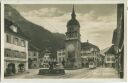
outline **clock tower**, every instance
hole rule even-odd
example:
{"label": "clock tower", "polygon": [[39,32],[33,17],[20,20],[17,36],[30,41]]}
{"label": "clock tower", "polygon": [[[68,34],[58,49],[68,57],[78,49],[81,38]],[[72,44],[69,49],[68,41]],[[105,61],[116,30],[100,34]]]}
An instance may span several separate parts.
{"label": "clock tower", "polygon": [[67,22],[67,26],[66,39],[65,48],[66,46],[66,56],[67,60],[66,63],[66,67],[69,68],[74,69],[81,68],[81,53],[80,55],[81,48],[80,33],[80,25],[76,18],[75,10],[74,9],[74,5],[73,8],[71,16],[71,19]]}

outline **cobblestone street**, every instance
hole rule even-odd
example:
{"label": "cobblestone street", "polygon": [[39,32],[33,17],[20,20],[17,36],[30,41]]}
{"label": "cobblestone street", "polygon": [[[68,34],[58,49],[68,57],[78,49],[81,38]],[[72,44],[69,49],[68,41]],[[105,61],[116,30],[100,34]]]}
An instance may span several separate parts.
{"label": "cobblestone street", "polygon": [[112,68],[99,68],[88,70],[90,69],[82,68],[84,69],[70,70],[65,70],[66,74],[65,75],[53,76],[38,75],[38,71],[40,70],[36,69],[29,70],[29,73],[24,73],[17,75],[13,76],[5,77],[5,79],[13,79],[11,78],[16,79],[72,79],[70,78],[77,79],[81,79],[96,78],[117,78],[118,80],[118,75],[116,70]]}

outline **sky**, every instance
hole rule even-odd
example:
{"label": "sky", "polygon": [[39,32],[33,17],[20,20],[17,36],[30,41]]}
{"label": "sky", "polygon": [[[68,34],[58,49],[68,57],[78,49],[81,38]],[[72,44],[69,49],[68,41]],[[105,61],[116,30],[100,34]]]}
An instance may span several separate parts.
{"label": "sky", "polygon": [[[111,46],[112,45],[112,41],[113,31],[117,26],[117,17],[116,4],[76,4],[74,5],[75,7],[76,19],[78,20],[80,24],[80,28],[81,40],[83,42],[87,42],[87,40],[91,43],[98,46],[101,50]],[[44,27],[46,29],[52,32],[65,34],[66,30],[67,32],[67,26],[66,28],[67,23],[71,18],[72,7],[73,5],[71,4],[16,4],[12,4],[11,6],[17,10],[24,18],[34,23]]]}

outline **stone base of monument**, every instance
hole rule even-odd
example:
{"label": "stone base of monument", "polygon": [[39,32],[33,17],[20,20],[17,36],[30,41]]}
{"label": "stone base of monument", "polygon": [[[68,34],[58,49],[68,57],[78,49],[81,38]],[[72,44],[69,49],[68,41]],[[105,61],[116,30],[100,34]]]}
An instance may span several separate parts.
{"label": "stone base of monument", "polygon": [[74,66],[73,67],[69,66],[65,66],[65,69],[68,70],[73,70],[82,69],[82,67],[78,67]]}
{"label": "stone base of monument", "polygon": [[39,75],[64,75],[65,74],[65,70],[63,69],[55,69],[49,70],[49,68],[43,68],[39,70]]}
{"label": "stone base of monument", "polygon": [[65,68],[65,70],[76,70],[81,69],[83,68]]}

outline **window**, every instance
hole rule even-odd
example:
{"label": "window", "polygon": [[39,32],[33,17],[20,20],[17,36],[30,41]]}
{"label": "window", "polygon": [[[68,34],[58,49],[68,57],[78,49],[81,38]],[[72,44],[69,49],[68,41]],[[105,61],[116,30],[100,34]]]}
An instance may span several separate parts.
{"label": "window", "polygon": [[26,58],[26,53],[25,52],[21,52],[21,56],[22,58]]}
{"label": "window", "polygon": [[47,58],[48,57],[44,57],[45,61]]}
{"label": "window", "polygon": [[113,62],[115,60],[113,56],[112,59]]}
{"label": "window", "polygon": [[15,50],[13,52],[13,57],[18,58],[19,58],[19,52]]}
{"label": "window", "polygon": [[24,52],[21,53],[23,54],[21,55],[26,56],[26,53]]}
{"label": "window", "polygon": [[18,40],[17,45],[20,46],[21,46],[21,39],[19,37]]}
{"label": "window", "polygon": [[18,40],[19,42],[18,38],[14,37],[14,44],[17,45],[18,45]]}
{"label": "window", "polygon": [[11,43],[11,35],[8,35],[7,33],[6,38],[6,42]]}
{"label": "window", "polygon": [[21,40],[21,46],[25,47],[25,41],[23,40]]}
{"label": "window", "polygon": [[36,56],[36,52],[34,52],[34,56]]}
{"label": "window", "polygon": [[64,58],[63,56],[63,60],[66,60]]}
{"label": "window", "polygon": [[65,52],[63,52],[62,55],[65,55]]}
{"label": "window", "polygon": [[59,62],[61,62],[61,58],[59,58]]}
{"label": "window", "polygon": [[61,56],[61,53],[58,54]]}
{"label": "window", "polygon": [[15,53],[14,50],[12,50],[11,55],[13,57],[15,57]]}
{"label": "window", "polygon": [[110,61],[110,58],[108,56],[107,61]]}
{"label": "window", "polygon": [[11,54],[10,55],[11,51],[10,49],[5,49],[4,53],[5,51],[5,57],[9,57]]}
{"label": "window", "polygon": [[47,63],[48,63],[47,59],[46,62]]}
{"label": "window", "polygon": [[37,61],[37,59],[35,58],[32,60]]}

